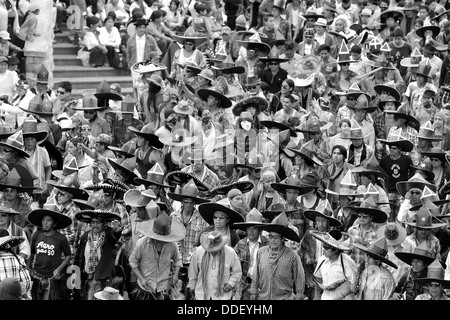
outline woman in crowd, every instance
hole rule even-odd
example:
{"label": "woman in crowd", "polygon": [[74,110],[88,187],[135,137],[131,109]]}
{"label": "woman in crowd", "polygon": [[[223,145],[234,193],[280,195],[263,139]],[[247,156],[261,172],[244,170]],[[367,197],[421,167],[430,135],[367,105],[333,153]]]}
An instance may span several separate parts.
{"label": "woman in crowd", "polygon": [[113,65],[113,59],[115,54],[115,50],[119,49],[121,42],[121,38],[120,34],[118,30],[114,25],[114,21],[113,17],[109,15],[103,21],[103,26],[99,30],[99,40],[108,50],[107,54],[108,62],[104,66]]}
{"label": "woman in crowd", "polygon": [[108,52],[106,45],[102,44],[99,38],[98,31],[101,22],[99,18],[95,16],[90,16],[86,18],[86,25],[88,29],[83,38],[83,42],[85,47],[84,51],[85,50],[90,52],[89,61],[91,67],[100,67],[104,65],[107,56],[106,55]]}

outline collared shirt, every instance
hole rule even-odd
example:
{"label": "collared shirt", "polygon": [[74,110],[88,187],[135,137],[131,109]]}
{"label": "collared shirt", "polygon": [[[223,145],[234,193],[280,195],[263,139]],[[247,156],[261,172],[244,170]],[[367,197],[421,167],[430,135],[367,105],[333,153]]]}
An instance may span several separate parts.
{"label": "collared shirt", "polygon": [[[0,251],[0,282],[7,278],[15,278],[19,279],[22,287],[22,292],[26,291],[28,296],[31,290],[32,282],[30,275],[26,267],[26,263],[22,256],[16,255],[15,257],[11,252]],[[22,272],[20,265],[24,266]]]}
{"label": "collared shirt", "polygon": [[305,284],[305,273],[300,258],[296,252],[285,246],[281,249],[284,252],[279,252],[279,256],[274,264],[269,259],[271,252],[269,245],[259,249],[257,257],[257,267],[251,287],[252,291],[258,292],[257,300],[294,300],[294,287],[296,292],[295,294],[298,298],[303,295]]}
{"label": "collared shirt", "polygon": [[266,245],[268,241],[266,237],[259,236],[257,241],[255,244],[251,243],[247,236],[243,239],[242,239],[236,244],[234,248],[237,253],[242,265],[242,279],[244,282],[247,276],[253,278],[254,270],[256,266],[256,260],[258,249]]}
{"label": "collared shirt", "polygon": [[180,208],[172,213],[170,216],[173,219],[182,223],[186,229],[186,235],[184,239],[179,241],[180,251],[182,256],[182,260],[183,264],[189,264],[191,260],[191,256],[195,248],[196,243],[202,231],[209,226],[209,225],[201,216],[195,207],[191,217],[188,221],[184,221],[183,217],[182,208]]}
{"label": "collared shirt", "polygon": [[[441,250],[440,242],[439,241],[437,237],[431,234],[429,234],[426,241],[428,250],[432,255],[433,258],[440,260],[441,256],[440,254]],[[413,234],[408,235],[403,243],[405,252],[409,252],[412,253],[417,246],[421,243],[416,237],[415,233],[411,233]]]}
{"label": "collared shirt", "polygon": [[[377,239],[377,229],[375,228],[373,223],[370,224],[370,228],[366,230],[365,229],[361,229],[357,219],[354,225],[349,228],[348,231],[352,238],[354,243],[358,243],[364,246],[368,247],[373,241]],[[366,253],[356,248],[353,248],[351,255],[352,258],[358,266],[365,261]]]}
{"label": "collared shirt", "polygon": [[104,133],[110,135],[111,135],[111,129],[109,124],[106,120],[101,118],[98,115],[95,120],[91,122],[89,122],[89,125],[91,129],[92,136],[94,137],[98,137],[99,134]]}
{"label": "collared shirt", "polygon": [[[414,299],[417,300],[434,300],[430,294],[431,293],[424,293],[419,295]],[[444,292],[441,297],[441,300],[450,300],[450,297],[446,296]]]}
{"label": "collared shirt", "polygon": [[45,169],[47,167],[51,167],[50,159],[47,150],[37,145],[34,151],[35,152],[30,153],[24,149],[23,150],[28,154],[30,155],[29,160],[33,167],[39,178],[39,186],[42,190],[46,190],[46,186],[47,186],[46,182]]}
{"label": "collared shirt", "polygon": [[72,257],[73,258],[79,245],[80,240],[81,236],[87,229],[87,224],[83,222],[78,221],[75,217],[76,213],[80,212],[80,208],[72,201],[66,207],[58,206],[60,213],[64,214],[72,219],[72,224],[64,229],[59,230],[62,235],[66,236],[67,240],[68,240],[71,251]]}
{"label": "collared shirt", "polygon": [[394,279],[391,273],[383,266],[370,265],[363,271],[361,276],[360,291],[359,297],[363,300],[388,300],[391,296],[394,291],[395,287]]}
{"label": "collared shirt", "polygon": [[[138,240],[129,258],[131,268],[138,268],[144,279],[151,282],[151,289],[157,292],[168,290],[170,285],[171,265],[172,261],[174,267],[182,267],[182,259],[177,244],[172,242],[163,242],[162,248],[159,254],[157,251],[154,242],[150,237],[143,237]],[[138,279],[138,284],[144,291],[147,286]]]}
{"label": "collared shirt", "polygon": [[[354,284],[356,279],[357,267],[354,261],[345,253],[341,253],[339,257],[335,261],[331,262],[327,257],[323,256],[318,260],[315,271],[314,272],[314,276],[322,279],[322,283],[324,286],[328,286],[336,282],[344,280],[346,278],[350,283]],[[321,297],[321,300],[333,300],[333,296],[338,292],[328,290],[324,290]]]}
{"label": "collared shirt", "polygon": [[[231,300],[233,294],[232,290],[228,292],[223,292],[222,296],[218,296],[218,280],[220,272],[219,270],[220,262],[219,263],[220,254],[214,255],[211,256],[207,270],[202,270],[202,259],[205,254],[209,254],[202,246],[198,246],[195,250],[192,256],[192,260],[189,266],[188,274],[189,282],[187,287],[195,290],[195,296],[196,300]],[[228,284],[234,288],[239,282],[242,276],[241,263],[235,250],[227,245],[223,247],[225,258],[224,256],[223,284]],[[202,273],[206,272],[207,283],[206,286],[206,293],[204,290],[204,286]]]}
{"label": "collared shirt", "polygon": [[143,61],[144,59],[146,36],[146,34],[140,37],[136,34],[136,53],[137,51],[136,57],[136,61],[139,62]]}

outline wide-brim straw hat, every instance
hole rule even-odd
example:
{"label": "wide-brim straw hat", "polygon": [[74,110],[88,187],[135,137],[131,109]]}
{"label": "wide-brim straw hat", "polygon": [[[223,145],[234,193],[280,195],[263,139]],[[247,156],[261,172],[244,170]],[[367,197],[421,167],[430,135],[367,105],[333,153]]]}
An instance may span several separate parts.
{"label": "wide-brim straw hat", "polygon": [[388,222],[388,223],[379,227],[377,231],[377,238],[380,239],[384,237],[386,238],[387,245],[390,246],[395,246],[401,244],[405,240],[406,236],[407,235],[406,230],[400,223],[394,222]]}
{"label": "wide-brim straw hat", "polygon": [[228,192],[233,189],[237,189],[241,191],[242,193],[246,193],[254,189],[255,184],[251,181],[238,181],[227,185],[223,186],[216,187],[210,190],[210,195],[212,196],[219,195],[223,195],[227,196]]}
{"label": "wide-brim straw hat", "polygon": [[210,191],[208,187],[196,177],[192,174],[182,171],[172,171],[174,172],[170,172],[165,176],[165,180],[169,186],[174,187],[178,185],[183,185],[190,181],[192,179],[200,192],[208,192]]}
{"label": "wide-brim straw hat", "polygon": [[433,25],[429,25],[427,26],[420,27],[418,30],[417,28],[416,33],[418,37],[424,38],[424,35],[425,31],[430,30],[431,30],[433,34],[432,36],[434,39],[438,35],[440,31],[440,27],[438,26]]}
{"label": "wide-brim straw hat", "polygon": [[93,218],[99,218],[102,220],[106,222],[111,222],[115,220],[119,220],[120,222],[121,218],[120,215],[114,212],[103,210],[99,210],[95,209],[93,210],[82,210],[76,213],[75,215],[75,219],[82,222],[86,223],[90,223]]}
{"label": "wide-brim straw hat", "polygon": [[28,221],[32,224],[38,227],[42,227],[42,220],[44,216],[51,216],[56,223],[55,229],[63,229],[71,225],[72,224],[72,220],[70,217],[55,211],[46,209],[38,209],[31,211],[28,215]]}
{"label": "wide-brim straw hat", "polygon": [[385,257],[372,251],[371,250],[371,246],[367,247],[363,246],[363,245],[358,243],[354,243],[353,246],[358,249],[364,252],[368,255],[377,260],[379,260],[384,263],[396,269],[398,269],[398,266],[394,263]]}
{"label": "wide-brim straw hat", "polygon": [[176,242],[180,241],[185,238],[186,234],[186,229],[181,222],[171,218],[170,234],[158,234],[155,230],[155,223],[156,219],[152,219],[150,220],[142,221],[137,225],[136,229],[143,235],[153,239],[165,242]]}
{"label": "wide-brim straw hat", "polygon": [[0,237],[0,248],[3,248],[7,246],[10,248],[11,248],[15,247],[19,245],[23,242],[25,241],[25,237],[16,236],[12,236],[8,235],[9,236]]}
{"label": "wide-brim straw hat", "polygon": [[210,225],[214,225],[213,217],[215,212],[220,211],[227,215],[229,219],[228,225],[232,228],[234,227],[234,223],[239,222],[243,222],[245,221],[243,216],[234,210],[220,203],[215,203],[210,202],[206,203],[198,205],[198,210],[200,214],[206,222]]}
{"label": "wide-brim straw hat", "polygon": [[119,290],[116,289],[111,287],[105,287],[103,290],[98,292],[94,293],[94,297],[99,300],[124,300],[123,296],[121,294],[120,296]]}
{"label": "wide-brim straw hat", "polygon": [[325,214],[321,212],[314,210],[305,210],[303,214],[305,217],[306,218],[314,222],[315,222],[316,217],[319,216],[328,220],[329,222],[329,226],[334,227],[341,227],[342,225],[342,223],[340,221],[333,217]]}
{"label": "wide-brim straw hat", "polygon": [[50,180],[51,181],[47,181],[47,184],[65,192],[72,194],[74,200],[75,199],[88,200],[89,196],[89,194],[84,190],[74,187],[63,186],[58,182]]}
{"label": "wide-brim straw hat", "polygon": [[257,114],[264,111],[268,108],[269,103],[268,102],[265,98],[258,96],[254,95],[256,96],[250,96],[237,101],[232,110],[233,114],[238,117],[242,112],[246,110],[249,105],[253,106],[257,105],[256,112]]}
{"label": "wide-brim straw hat", "polygon": [[219,231],[210,231],[212,232],[207,232],[203,233],[200,237],[200,242],[201,246],[205,249],[206,252],[215,252],[219,251],[226,245],[227,241],[227,237],[222,236]]}
{"label": "wide-brim straw hat", "polygon": [[343,243],[343,241],[337,240],[329,233],[327,232],[322,232],[314,230],[310,230],[309,232],[313,237],[322,242],[336,249],[343,251],[348,251],[352,248]]}
{"label": "wide-brim straw hat", "polygon": [[245,231],[250,227],[257,227],[265,225],[268,223],[262,222],[263,215],[255,208],[253,208],[245,217],[245,222],[240,222],[234,223],[234,228],[240,230]]}

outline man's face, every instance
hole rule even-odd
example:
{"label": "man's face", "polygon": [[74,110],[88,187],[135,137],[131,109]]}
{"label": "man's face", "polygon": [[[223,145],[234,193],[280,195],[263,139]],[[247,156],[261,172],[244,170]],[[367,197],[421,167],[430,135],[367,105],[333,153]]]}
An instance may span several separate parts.
{"label": "man's face", "polygon": [[10,214],[4,213],[0,213],[0,225],[5,226],[9,226],[9,225],[11,218]]}
{"label": "man's face", "polygon": [[321,50],[319,54],[323,61],[328,61],[330,54],[327,50]]}
{"label": "man's face", "polygon": [[139,135],[138,135],[136,139],[136,141],[137,147],[142,148],[144,148],[146,144],[146,141],[144,137]]}
{"label": "man's face", "polygon": [[269,17],[266,23],[266,29],[269,30],[273,30],[274,28],[274,17]]}
{"label": "man's face", "polygon": [[139,37],[141,37],[145,34],[146,30],[146,26],[142,25],[141,25],[137,27],[136,28],[136,32]]}
{"label": "man's face", "polygon": [[274,61],[270,62],[269,61],[270,70],[273,72],[275,72],[279,70],[279,63]]}
{"label": "man's face", "polygon": [[24,139],[25,145],[25,146],[27,149],[34,150],[37,144],[37,141],[35,137],[27,137]]}
{"label": "man's face", "polygon": [[44,232],[48,232],[52,230],[55,226],[56,225],[55,222],[51,216],[44,216],[42,220],[42,229]]}
{"label": "man's face", "polygon": [[97,152],[102,153],[106,150],[106,149],[105,145],[99,142],[96,142],[95,144],[95,148]]}
{"label": "man's face", "polygon": [[96,112],[95,110],[85,110],[84,112],[84,116],[87,120],[91,120],[95,116]]}
{"label": "man's face", "polygon": [[351,55],[353,60],[358,60],[361,58],[361,54],[362,53],[358,52],[351,51]]}
{"label": "man's face", "polygon": [[105,224],[102,220],[97,218],[93,218],[90,223],[91,228],[92,228],[93,233],[98,234],[104,231],[105,225]]}
{"label": "man's face", "polygon": [[256,227],[249,227],[245,230],[247,231],[247,236],[250,241],[257,241],[259,237],[260,231],[259,231],[260,229]]}
{"label": "man's face", "polygon": [[402,37],[400,36],[395,36],[393,39],[395,44],[397,45],[401,45],[402,41]]}
{"label": "man's face", "polygon": [[64,88],[60,87],[58,87],[56,91],[57,97],[57,99],[63,101],[67,99],[68,99],[69,95],[69,94]]}
{"label": "man's face", "polygon": [[289,112],[292,110],[292,106],[291,102],[289,98],[283,98],[282,101],[283,110],[288,113]]}
{"label": "man's face", "polygon": [[428,14],[427,10],[425,9],[420,9],[418,13],[418,17],[422,19],[426,19],[425,18]]}
{"label": "man's face", "polygon": [[320,216],[316,216],[315,220],[315,224],[318,231],[322,232],[326,232],[328,230],[326,230],[328,226],[328,220],[325,218]]}
{"label": "man's face", "polygon": [[358,109],[356,109],[354,113],[355,120],[359,122],[363,121],[365,119],[367,112],[366,110]]}
{"label": "man's face", "polygon": [[276,18],[280,16],[280,10],[277,8],[273,7],[271,11],[271,12],[275,19]]}
{"label": "man's face", "polygon": [[214,96],[213,95],[209,95],[207,99],[207,105],[208,107],[212,106],[216,106],[218,103],[218,99]]}
{"label": "man's face", "polygon": [[351,139],[352,143],[355,146],[353,147],[360,148],[363,144],[363,139]]}
{"label": "man's face", "polygon": [[369,21],[369,16],[365,15],[362,15],[361,17],[360,15],[362,24],[367,24]]}
{"label": "man's face", "polygon": [[244,200],[244,196],[242,195],[237,195],[230,200],[231,205],[235,208],[241,208],[243,206]]}
{"label": "man's face", "polygon": [[192,163],[192,168],[195,173],[199,173],[203,172],[204,166],[204,162],[201,160],[194,160]]}
{"label": "man's face", "polygon": [[47,83],[37,82],[36,86],[37,88],[36,87],[37,92],[44,92],[48,90],[48,88]]}
{"label": "man's face", "polygon": [[256,56],[256,50],[253,48],[249,48],[251,49],[247,49],[247,57],[251,59],[255,58]]}
{"label": "man's face", "polygon": [[289,203],[295,202],[295,201],[299,195],[299,192],[296,190],[291,189],[287,189],[286,192],[286,201]]}
{"label": "man's face", "polygon": [[6,62],[1,62],[0,65],[0,73],[5,73],[7,71],[8,67],[8,63]]}

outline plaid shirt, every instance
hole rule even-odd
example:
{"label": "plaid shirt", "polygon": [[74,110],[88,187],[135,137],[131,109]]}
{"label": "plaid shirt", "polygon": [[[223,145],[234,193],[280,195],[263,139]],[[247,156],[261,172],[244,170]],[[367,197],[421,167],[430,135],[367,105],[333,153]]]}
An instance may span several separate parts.
{"label": "plaid shirt", "polygon": [[[354,225],[348,229],[348,232],[352,238],[353,243],[358,243],[366,247],[368,247],[373,241],[377,239],[377,230],[371,222],[369,230],[364,230],[360,228],[358,221],[355,221]],[[356,248],[353,248],[351,255],[352,258],[358,266],[365,261],[366,253]]]}
{"label": "plaid shirt", "polygon": [[[30,295],[32,283],[31,277],[27,268],[25,261],[22,256],[17,255],[15,256],[11,253],[3,251],[0,251],[0,282],[7,278],[15,278],[19,279],[20,283],[25,286],[28,297]],[[23,267],[21,271],[20,263]]]}
{"label": "plaid shirt", "polygon": [[[427,245],[428,251],[430,251],[433,257],[436,259],[440,260],[441,258],[440,254],[441,250],[440,242],[439,242],[438,238],[431,234],[429,234],[428,237],[427,241]],[[403,244],[404,246],[404,251],[412,253],[416,247],[420,244],[414,233],[408,235],[405,240]]]}
{"label": "plaid shirt", "polygon": [[370,265],[364,269],[361,275],[360,289],[358,297],[358,300],[388,300],[394,292],[395,286],[395,282],[393,277],[390,271],[383,266]]}
{"label": "plaid shirt", "polygon": [[[234,248],[241,262],[242,270],[242,281],[245,282],[246,277],[247,279],[249,269],[250,269],[251,258],[250,254],[249,241],[247,237],[243,238],[245,239],[238,240],[240,241],[236,244]],[[261,248],[267,245],[268,245],[268,240],[265,236],[261,235],[258,242],[259,244],[259,248]]]}
{"label": "plaid shirt", "polygon": [[[419,295],[414,299],[417,300],[434,300],[430,294],[431,293],[424,293]],[[450,300],[450,296],[449,298],[444,292],[441,297],[441,300]]]}
{"label": "plaid shirt", "polygon": [[[415,145],[417,145],[417,137],[418,133],[417,130],[412,127],[408,126],[406,132],[402,132],[402,136],[406,139],[411,141]],[[395,130],[399,130],[397,126],[392,126],[389,132],[387,138],[389,141],[389,138]],[[403,153],[406,154],[408,153]]]}
{"label": "plaid shirt", "polygon": [[68,227],[60,230],[60,233],[66,237],[69,243],[71,251],[71,261],[74,256],[79,245],[81,236],[87,229],[87,224],[79,221],[75,217],[76,213],[80,212],[80,208],[73,202],[72,202],[64,208],[60,206],[58,207],[61,213],[71,218],[73,223]]}
{"label": "plaid shirt", "polygon": [[186,235],[184,239],[179,242],[180,252],[182,256],[182,260],[183,264],[189,264],[193,251],[202,231],[209,226],[207,222],[202,218],[197,209],[194,209],[191,217],[188,221],[184,223],[182,211],[183,207],[173,212],[170,216],[173,218],[173,219],[182,223],[186,229]]}

